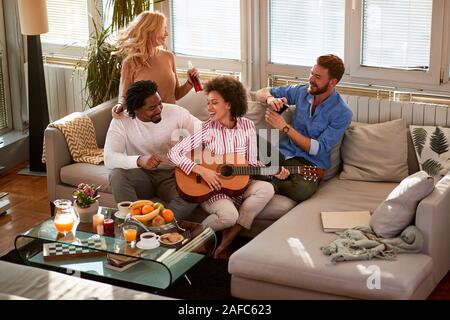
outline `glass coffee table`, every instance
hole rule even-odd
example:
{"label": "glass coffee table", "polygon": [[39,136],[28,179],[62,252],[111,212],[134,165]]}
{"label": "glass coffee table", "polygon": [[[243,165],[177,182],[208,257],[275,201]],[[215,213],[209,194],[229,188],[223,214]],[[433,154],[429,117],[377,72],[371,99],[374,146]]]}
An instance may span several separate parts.
{"label": "glass coffee table", "polygon": [[[100,235],[92,231],[92,225],[79,223],[75,230],[65,235],[59,234],[55,227],[52,219],[47,220],[24,233],[17,236],[15,240],[15,247],[22,259],[26,264],[51,270],[79,272],[159,289],[166,289],[175,281],[186,273],[206,256],[211,255],[216,246],[216,236],[212,228],[206,228],[198,223],[180,221],[176,229],[165,228],[161,233],[172,232],[178,232],[184,236],[184,240],[175,245],[161,244],[156,248],[147,250],[141,249],[133,243],[128,243],[124,240],[120,226],[124,222],[113,215],[118,210],[110,208],[101,208],[107,217],[114,219],[114,234],[108,235]],[[134,260],[132,266],[125,268],[110,267],[111,258],[122,260]]]}

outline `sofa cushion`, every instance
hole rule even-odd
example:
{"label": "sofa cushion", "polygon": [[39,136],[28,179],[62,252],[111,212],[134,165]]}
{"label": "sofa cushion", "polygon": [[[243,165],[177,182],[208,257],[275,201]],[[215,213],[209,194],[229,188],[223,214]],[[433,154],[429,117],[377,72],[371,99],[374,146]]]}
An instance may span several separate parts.
{"label": "sofa cushion", "polygon": [[395,120],[376,124],[353,124],[347,129],[342,143],[341,150],[343,165],[343,169],[340,175],[341,179],[368,181],[388,181],[399,182],[408,175],[407,152],[407,135],[406,122],[403,118]]}
{"label": "sofa cushion", "polygon": [[[320,220],[320,211],[373,210],[395,188],[396,184],[386,183],[340,180],[336,177],[324,183],[314,196],[298,205],[230,257],[229,264],[229,272],[234,276],[286,287],[291,290],[293,288],[355,298],[372,299],[380,298],[389,299],[405,299],[411,297],[417,287],[430,275],[432,268],[432,261],[429,256],[421,254],[399,254],[396,261],[373,260],[369,261],[350,261],[333,266],[319,248],[329,244],[337,237],[333,234],[323,232]],[[378,290],[367,289],[367,281],[374,267],[380,268],[381,286]],[[276,295],[266,298],[277,298]]]}
{"label": "sofa cushion", "polygon": [[83,182],[89,184],[101,185],[100,191],[103,192],[112,193],[111,186],[109,182],[109,176],[110,170],[103,165],[96,165],[85,163],[74,163],[69,165],[68,165],[61,168],[60,177],[62,182],[68,185],[74,186],[74,187]]}
{"label": "sofa cushion", "polygon": [[271,200],[267,204],[263,210],[257,215],[258,219],[269,220],[277,220],[285,214],[297,204],[295,201],[283,195],[275,194]]}
{"label": "sofa cushion", "polygon": [[327,181],[335,176],[341,171],[342,167],[341,153],[340,150],[342,142],[342,139],[332,148],[330,156],[330,166],[327,170],[326,169],[324,174],[323,181]]}
{"label": "sofa cushion", "polygon": [[433,191],[434,187],[434,179],[424,171],[420,171],[408,177],[403,180],[374,211],[370,223],[371,227],[378,236],[386,238],[391,238],[400,234],[403,230],[414,222],[416,209],[419,202]]}
{"label": "sofa cushion", "polygon": [[202,91],[197,93],[191,92],[179,100],[177,100],[177,105],[181,106],[188,110],[191,114],[202,121],[206,121],[210,117],[209,113],[207,109],[207,95]]}
{"label": "sofa cushion", "polygon": [[420,168],[438,180],[450,170],[450,146],[450,128],[445,128],[437,126],[415,126],[411,125],[410,128],[416,154]]}

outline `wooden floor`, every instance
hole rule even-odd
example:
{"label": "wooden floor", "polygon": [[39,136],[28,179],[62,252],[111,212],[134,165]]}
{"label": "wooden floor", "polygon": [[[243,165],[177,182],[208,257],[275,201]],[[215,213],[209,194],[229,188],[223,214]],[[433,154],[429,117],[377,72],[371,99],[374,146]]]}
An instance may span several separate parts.
{"label": "wooden floor", "polygon": [[[0,192],[5,191],[9,193],[8,197],[11,203],[11,207],[6,215],[0,216],[0,256],[5,254],[14,248],[14,240],[16,235],[29,229],[50,216],[50,210],[47,195],[47,186],[45,177],[18,175],[17,172],[26,166],[26,163],[15,168],[5,175],[0,177]],[[429,299],[436,300],[450,300],[450,271],[430,296]]]}

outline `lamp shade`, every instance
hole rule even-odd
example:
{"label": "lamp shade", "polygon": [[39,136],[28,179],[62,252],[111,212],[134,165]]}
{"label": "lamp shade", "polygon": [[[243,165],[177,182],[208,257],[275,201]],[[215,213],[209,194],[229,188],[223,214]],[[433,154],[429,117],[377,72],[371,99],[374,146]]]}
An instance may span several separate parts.
{"label": "lamp shade", "polygon": [[48,22],[46,2],[45,0],[18,0],[18,4],[20,21],[21,30],[22,34],[27,35],[37,35],[49,32],[48,31]]}

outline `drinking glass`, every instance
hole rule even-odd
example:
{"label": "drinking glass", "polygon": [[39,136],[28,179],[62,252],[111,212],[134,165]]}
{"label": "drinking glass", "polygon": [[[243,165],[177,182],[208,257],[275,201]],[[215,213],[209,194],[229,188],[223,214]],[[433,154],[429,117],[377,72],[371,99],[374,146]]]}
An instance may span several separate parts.
{"label": "drinking glass", "polygon": [[124,225],[123,228],[123,235],[126,242],[131,243],[136,241],[137,235],[137,226],[133,225]]}
{"label": "drinking glass", "polygon": [[65,235],[69,232],[71,232],[77,219],[77,215],[73,209],[71,201],[66,199],[58,199],[53,202],[55,206],[55,211],[56,209],[54,220],[54,225],[58,232]]}

